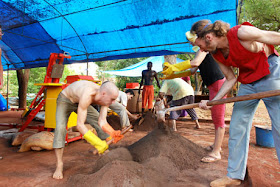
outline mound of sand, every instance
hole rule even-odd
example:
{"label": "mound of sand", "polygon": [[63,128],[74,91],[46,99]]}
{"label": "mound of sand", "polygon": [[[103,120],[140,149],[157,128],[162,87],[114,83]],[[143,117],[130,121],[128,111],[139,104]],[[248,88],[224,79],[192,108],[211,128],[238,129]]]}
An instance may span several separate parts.
{"label": "mound of sand", "polygon": [[[157,124],[155,116],[152,112],[148,112],[142,117],[144,118],[143,122],[139,125],[139,123],[140,119],[132,121],[131,120],[131,124],[135,127],[132,128],[136,131],[151,131],[157,127]],[[107,122],[111,125],[113,129],[117,130],[121,130],[121,127],[120,120],[119,116],[113,115],[111,115],[107,117]]]}
{"label": "mound of sand", "polygon": [[93,172],[97,172],[98,171],[107,164],[111,162],[116,160],[127,161],[133,161],[133,159],[128,149],[124,148],[118,148],[111,151],[105,155],[99,158],[93,168]]}
{"label": "mound of sand", "polygon": [[141,139],[137,142],[128,147],[128,149],[120,148],[115,149],[104,155],[93,165],[91,164],[86,166],[93,168],[84,170],[89,172],[70,177],[67,182],[67,186],[75,186],[79,185],[86,186],[163,186],[176,178],[182,170],[194,170],[198,168],[201,163],[200,160],[206,153],[204,149],[188,140],[176,133],[157,128]]}
{"label": "mound of sand", "polygon": [[168,158],[179,170],[186,169],[197,169],[201,157],[206,154],[205,150],[201,147],[197,145],[185,138],[176,133],[171,132],[169,133],[162,129],[156,129],[150,133],[146,136],[130,146],[128,148],[133,157],[134,160],[141,163],[147,161],[151,158],[157,158],[162,159],[160,158],[164,157]]}
{"label": "mound of sand", "polygon": [[139,125],[139,120],[137,120],[134,122],[133,123],[134,128],[133,129],[137,131],[150,131],[156,128],[157,126],[157,122],[155,116],[152,112],[146,112],[148,113],[144,114],[143,118],[144,118],[143,122]]}

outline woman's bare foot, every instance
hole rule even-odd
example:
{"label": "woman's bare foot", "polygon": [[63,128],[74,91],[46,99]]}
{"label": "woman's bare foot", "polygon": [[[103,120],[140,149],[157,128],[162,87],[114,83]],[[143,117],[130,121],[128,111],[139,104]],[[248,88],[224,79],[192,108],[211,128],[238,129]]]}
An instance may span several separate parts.
{"label": "woman's bare foot", "polygon": [[199,129],[201,128],[200,125],[195,125],[197,126],[194,128]]}
{"label": "woman's bare foot", "polygon": [[57,166],[56,170],[53,175],[53,178],[56,179],[63,179],[63,164],[57,164]]}

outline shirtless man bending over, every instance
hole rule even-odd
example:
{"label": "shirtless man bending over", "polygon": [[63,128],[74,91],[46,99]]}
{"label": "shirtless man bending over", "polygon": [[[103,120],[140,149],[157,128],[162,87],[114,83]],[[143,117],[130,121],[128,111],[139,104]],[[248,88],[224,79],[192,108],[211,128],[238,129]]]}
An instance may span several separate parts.
{"label": "shirtless man bending over", "polygon": [[[108,138],[114,138],[115,142],[119,140],[123,137],[120,133],[120,131],[114,131],[110,125],[108,124],[106,119],[108,106],[112,104],[116,99],[118,97],[119,91],[115,84],[111,82],[105,82],[100,86],[92,82],[83,80],[81,81],[77,81],[73,83],[63,90],[59,95],[57,99],[56,118],[56,127],[54,137],[53,148],[54,148],[57,161],[57,165],[56,170],[53,175],[53,178],[58,179],[63,179],[63,161],[62,161],[64,146],[65,146],[66,126],[71,112],[77,112],[77,128],[86,140],[98,150],[99,154],[105,153],[103,152],[109,148],[105,140]],[[95,128],[97,133],[99,137],[98,137],[84,125],[85,121],[86,121]],[[90,104],[96,104],[101,106],[100,113],[99,115],[98,111]]]}

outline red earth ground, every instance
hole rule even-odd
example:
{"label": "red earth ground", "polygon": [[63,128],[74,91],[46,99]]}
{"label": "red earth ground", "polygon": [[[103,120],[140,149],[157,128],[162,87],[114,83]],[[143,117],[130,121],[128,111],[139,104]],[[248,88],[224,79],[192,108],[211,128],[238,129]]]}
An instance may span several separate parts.
{"label": "red earth ground", "polygon": [[[12,147],[7,139],[0,138],[0,156],[4,156],[0,163],[0,186],[76,186],[80,184],[69,184],[75,176],[82,176],[83,173],[89,173],[89,165],[92,166],[100,157],[91,154],[92,146],[83,140],[70,143],[66,147],[64,153],[64,179],[60,180],[56,180],[52,179],[52,175],[55,169],[55,156],[53,151],[39,151],[41,152],[31,151],[22,153],[18,153],[18,147]],[[274,148],[267,148],[256,146],[255,130],[254,126],[251,131],[250,148],[248,162],[248,169],[249,177],[243,186],[280,186],[280,166]],[[215,163],[201,163],[197,169],[181,171],[179,175],[173,177],[176,179],[170,179],[171,183],[166,186],[208,186],[211,181],[222,176],[226,175],[227,160],[228,154],[228,148],[227,144],[229,135],[228,132],[229,124],[227,124],[225,136],[222,147],[223,151],[221,160]],[[195,129],[195,124],[187,118],[182,118],[177,121],[178,134],[200,146],[205,147],[214,141],[214,128],[212,122],[205,119],[210,119],[210,111],[205,111],[196,109],[200,122],[202,128],[198,130]],[[120,147],[126,147],[136,142],[147,135],[148,131],[135,131],[126,134],[123,140],[111,146],[111,150]],[[270,125],[270,121],[266,110],[262,101],[258,108],[252,125]],[[115,162],[110,166],[106,166],[99,171],[107,169],[109,172],[110,167],[116,167],[117,164],[124,163],[123,170],[128,168],[125,162]],[[232,109],[232,104],[227,104],[226,118],[229,122]],[[4,119],[2,117],[0,122],[20,123],[19,119]],[[102,186],[103,183],[99,181],[95,186]],[[104,180],[112,180],[108,174]],[[93,181],[96,177],[95,175],[90,175]],[[134,186],[132,185],[121,185],[121,182],[118,186]],[[8,129],[5,127],[0,127],[1,130]],[[89,180],[88,177],[83,179]]]}

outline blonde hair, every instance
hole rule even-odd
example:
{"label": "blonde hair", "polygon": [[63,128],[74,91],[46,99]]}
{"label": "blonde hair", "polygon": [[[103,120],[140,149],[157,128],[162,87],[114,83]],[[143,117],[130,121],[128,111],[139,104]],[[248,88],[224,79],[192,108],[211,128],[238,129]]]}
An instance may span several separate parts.
{"label": "blonde hair", "polygon": [[217,37],[221,37],[226,36],[226,35],[230,28],[230,25],[227,23],[219,20],[214,22],[212,25],[210,20],[200,20],[192,25],[190,32],[197,35],[198,38],[203,38],[206,34],[210,33],[214,33]]}

